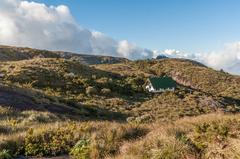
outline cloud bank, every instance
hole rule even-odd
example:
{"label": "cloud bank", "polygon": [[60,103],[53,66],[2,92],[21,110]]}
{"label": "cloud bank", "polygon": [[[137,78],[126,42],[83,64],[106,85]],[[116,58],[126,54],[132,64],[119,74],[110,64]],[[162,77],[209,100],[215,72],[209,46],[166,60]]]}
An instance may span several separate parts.
{"label": "cloud bank", "polygon": [[58,50],[92,54],[96,54],[118,56],[134,59],[151,58],[152,56],[152,51],[138,47],[135,45],[125,40],[121,41],[117,41],[99,32],[91,31],[80,26],[73,17],[68,7],[64,5],[54,6],[47,6],[44,4],[34,2],[17,0],[0,0],[0,44],[22,46],[27,46],[41,49]]}
{"label": "cloud bank", "polygon": [[157,55],[162,54],[170,57],[181,58],[186,58],[196,60],[216,69],[223,69],[231,73],[240,74],[240,42],[226,44],[225,47],[222,51],[216,52],[196,54],[191,54],[172,49],[168,49],[163,51],[153,51],[136,46],[136,45],[125,40],[119,41],[113,39],[98,31],[92,31],[82,27],[78,24],[72,15],[68,7],[64,5],[54,6],[46,6],[45,4],[27,1],[17,0],[0,0],[0,44],[9,45],[34,47],[35,48],[53,50],[58,50],[82,53],[91,54],[107,55],[123,57],[131,59],[140,59],[156,57]]}
{"label": "cloud bank", "polygon": [[222,69],[233,74],[240,74],[240,42],[233,42],[235,43],[231,43],[225,44],[224,48],[222,51],[206,53],[193,54],[189,53],[182,52],[178,50],[172,49],[167,49],[161,52],[162,51],[154,51],[154,55],[162,54],[168,57],[177,58],[185,58],[195,60],[200,62],[210,67],[214,68],[218,70]]}

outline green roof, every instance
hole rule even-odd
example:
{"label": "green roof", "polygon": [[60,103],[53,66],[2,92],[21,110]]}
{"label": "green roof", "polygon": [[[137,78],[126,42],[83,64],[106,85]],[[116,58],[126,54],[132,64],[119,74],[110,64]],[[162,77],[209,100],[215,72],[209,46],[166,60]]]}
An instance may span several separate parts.
{"label": "green roof", "polygon": [[163,76],[165,77],[153,77],[149,78],[150,81],[152,85],[155,90],[164,89],[171,88],[175,88],[177,84],[176,83],[171,77]]}

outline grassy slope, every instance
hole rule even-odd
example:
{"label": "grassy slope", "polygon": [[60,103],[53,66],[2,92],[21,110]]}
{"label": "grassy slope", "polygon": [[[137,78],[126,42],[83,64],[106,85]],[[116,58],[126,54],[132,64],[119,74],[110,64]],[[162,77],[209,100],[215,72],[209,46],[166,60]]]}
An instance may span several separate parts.
{"label": "grassy slope", "polygon": [[[4,62],[0,64],[0,71],[6,76],[2,79],[4,83],[27,89],[31,89],[39,92],[48,97],[54,102],[59,103],[63,103],[67,105],[71,105],[78,108],[82,105],[120,113],[133,118],[131,120],[149,121],[156,120],[175,120],[184,116],[191,116],[223,110],[230,112],[238,112],[238,104],[236,100],[231,101],[226,97],[222,97],[217,94],[212,94],[203,92],[200,90],[190,90],[184,87],[179,87],[177,91],[169,93],[165,93],[155,96],[148,94],[143,90],[144,84],[146,81],[145,74],[132,74],[125,76],[112,72],[102,71],[89,66],[80,64],[77,62],[63,59],[47,58],[36,58],[36,59],[13,62]],[[96,92],[93,94],[88,94],[86,90],[90,87],[94,87]],[[110,92],[106,94],[101,91],[107,88]],[[142,86],[137,84],[139,79],[142,79]]]}
{"label": "grassy slope", "polygon": [[[49,98],[50,102],[64,104],[69,106],[78,108],[84,106],[104,111],[118,112],[127,116],[130,112],[126,108],[137,103],[148,99],[148,95],[143,90],[136,87],[135,78],[123,77],[117,74],[103,71],[81,64],[75,61],[60,59],[36,58],[36,59],[13,62],[4,62],[0,63],[0,71],[5,75],[2,79],[2,83],[6,85],[12,86],[25,89],[29,89],[40,93],[45,97]],[[89,94],[86,90],[93,86],[95,91]],[[33,95],[33,97],[36,101],[41,102],[38,96]],[[108,90],[108,92],[104,92],[104,90]]]}
{"label": "grassy slope", "polygon": [[239,132],[240,116],[238,115],[209,114],[207,115],[203,115],[196,117],[184,118],[170,124],[154,124],[148,127],[151,131],[146,136],[136,141],[132,141],[126,142],[120,147],[120,154],[115,158],[119,159],[128,158],[134,159],[141,158],[161,158],[159,159],[168,158],[179,159],[192,158],[196,159],[201,158],[213,159],[220,158],[239,158],[240,156],[239,143],[240,139]]}
{"label": "grassy slope", "polygon": [[[105,65],[97,65],[96,68],[106,70],[106,71],[117,72],[127,75],[136,74],[141,76],[158,75],[158,76],[163,75],[168,75],[173,77],[177,81],[181,84],[204,92],[231,98],[234,99],[240,99],[240,76],[231,75],[227,73],[214,70],[196,62],[190,60],[178,59],[161,59],[163,60],[144,61],[130,62],[127,64],[115,64],[111,66]],[[125,67],[128,67],[130,71],[126,71]]]}
{"label": "grassy slope", "polygon": [[41,50],[28,48],[19,47],[5,46],[1,46],[0,44],[0,61],[12,61],[25,60],[32,59],[37,57],[50,58],[59,58],[72,59],[85,64],[108,64],[124,62],[130,61],[128,59],[108,56],[89,55],[79,54],[77,54],[68,52],[54,51]]}
{"label": "grassy slope", "polygon": [[[210,159],[221,158],[239,158],[240,152],[239,147],[240,135],[239,137],[240,115],[209,114],[196,117],[183,118],[171,123],[166,122],[147,124],[141,124],[119,123],[106,121],[102,122],[98,121],[89,122],[78,122],[60,118],[51,113],[30,111],[17,112],[1,108],[0,112],[2,119],[0,123],[0,149],[5,151],[1,151],[0,156],[19,154],[23,154],[29,156],[52,156],[65,154],[69,153],[77,158],[113,158],[124,159],[129,158],[133,159],[146,158],[174,158],[178,159],[191,158],[206,158]],[[7,116],[11,120],[6,120]],[[78,146],[73,146],[78,142]]]}
{"label": "grassy slope", "polygon": [[177,91],[170,93],[164,93],[159,95],[148,101],[144,102],[138,106],[132,109],[136,116],[150,116],[148,118],[164,120],[169,119],[177,119],[186,116],[192,116],[216,111],[220,109],[227,112],[238,112],[240,104],[240,77],[231,75],[224,72],[214,70],[194,61],[181,59],[164,59],[160,60],[130,62],[126,64],[100,65],[94,66],[99,69],[117,73],[128,76],[136,76],[144,78],[154,75],[160,76],[163,75],[168,75],[173,77],[181,85]]}
{"label": "grassy slope", "polygon": [[[0,72],[4,74],[4,78],[0,78],[0,99],[5,95],[6,99],[17,99],[22,98],[22,102],[13,104],[11,100],[0,100],[0,112],[1,119],[0,128],[0,156],[11,154],[22,154],[30,156],[47,156],[67,154],[71,151],[72,156],[90,158],[106,158],[106,156],[120,158],[214,158],[223,156],[227,158],[239,157],[240,150],[237,149],[240,131],[239,126],[239,115],[223,114],[223,112],[237,113],[239,109],[239,77],[216,71],[194,62],[186,60],[168,59],[157,61],[146,61],[130,62],[122,64],[101,65],[89,66],[81,64],[77,61],[55,58],[37,58],[26,60],[0,62]],[[143,89],[147,76],[169,74],[180,83],[195,89],[181,86],[174,92],[168,92],[156,95],[147,94]],[[81,142],[79,149],[72,147],[80,140]],[[25,105],[27,109],[16,109],[21,107]],[[78,122],[82,119],[86,122]],[[88,92],[90,86],[92,91]],[[49,109],[56,107],[60,109]]]}

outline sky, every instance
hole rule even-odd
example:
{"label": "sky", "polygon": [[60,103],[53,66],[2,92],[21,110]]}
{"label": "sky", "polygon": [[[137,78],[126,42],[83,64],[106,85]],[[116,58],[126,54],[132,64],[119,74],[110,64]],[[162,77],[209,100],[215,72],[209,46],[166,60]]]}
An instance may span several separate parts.
{"label": "sky", "polygon": [[79,23],[86,28],[98,30],[116,39],[126,39],[135,43],[140,46],[152,49],[162,50],[168,48],[175,48],[190,52],[203,52],[221,49],[224,43],[227,43],[239,40],[240,32],[240,8],[240,0],[38,0],[38,2],[42,2],[49,5],[53,5],[64,4],[68,6]]}
{"label": "sky", "polygon": [[240,74],[240,15],[240,0],[134,0],[32,0],[0,0],[0,44],[6,45],[27,46],[41,49],[71,51],[71,52],[106,55],[125,57],[134,60],[139,59],[153,58],[160,54],[166,55],[170,57],[185,58],[196,60],[216,69],[223,69],[234,74]]}

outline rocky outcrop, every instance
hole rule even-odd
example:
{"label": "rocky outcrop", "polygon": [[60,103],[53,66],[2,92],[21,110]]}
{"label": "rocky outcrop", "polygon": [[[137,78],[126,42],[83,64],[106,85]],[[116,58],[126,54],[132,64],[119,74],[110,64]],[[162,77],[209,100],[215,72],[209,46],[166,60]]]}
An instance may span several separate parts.
{"label": "rocky outcrop", "polygon": [[185,87],[189,87],[193,89],[199,89],[199,86],[191,81],[191,80],[184,77],[181,73],[177,72],[171,72],[170,75],[173,79],[174,80],[179,84],[185,86]]}

